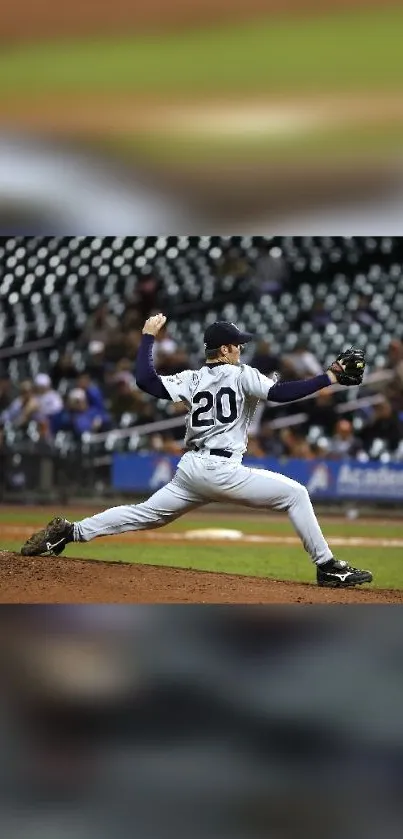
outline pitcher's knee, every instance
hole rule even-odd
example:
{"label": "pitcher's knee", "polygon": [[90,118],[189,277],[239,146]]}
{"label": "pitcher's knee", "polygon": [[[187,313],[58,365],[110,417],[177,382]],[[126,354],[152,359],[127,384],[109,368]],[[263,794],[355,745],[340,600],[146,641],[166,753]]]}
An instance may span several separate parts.
{"label": "pitcher's knee", "polygon": [[290,495],[290,504],[301,503],[305,503],[308,501],[310,504],[310,499],[309,494],[305,486],[297,482],[295,482]]}

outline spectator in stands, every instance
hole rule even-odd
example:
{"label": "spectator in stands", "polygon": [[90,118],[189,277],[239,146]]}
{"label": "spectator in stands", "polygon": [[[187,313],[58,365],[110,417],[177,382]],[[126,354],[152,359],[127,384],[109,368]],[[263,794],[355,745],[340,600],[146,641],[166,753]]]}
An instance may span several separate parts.
{"label": "spectator in stands", "polygon": [[180,349],[176,343],[169,335],[165,326],[156,337],[154,345],[154,362],[159,374],[164,375],[170,375],[183,371],[189,364],[189,359],[187,354],[184,350]]}
{"label": "spectator in stands", "polygon": [[107,343],[110,333],[118,328],[118,321],[115,315],[111,314],[109,310],[109,305],[107,301],[103,301],[94,311],[89,317],[82,333],[78,341],[79,345],[84,346],[88,345],[93,341],[98,341],[104,344]]}
{"label": "spectator in stands", "polygon": [[359,297],[358,303],[356,308],[352,314],[352,319],[365,327],[370,328],[378,320],[375,312],[372,308],[372,299],[371,295],[362,294]]}
{"label": "spectator in stands", "polygon": [[184,453],[185,449],[183,441],[177,441],[171,431],[163,431],[161,432],[156,432],[148,437],[146,443],[146,449],[144,450],[159,452],[166,454],[177,455],[181,455]]}
{"label": "spectator in stands", "polygon": [[283,380],[289,381],[298,380],[300,377],[296,374],[295,368],[291,359],[287,356],[282,356],[281,361],[280,373]]}
{"label": "spectator in stands", "polygon": [[86,362],[86,369],[91,379],[99,385],[103,382],[107,365],[105,345],[100,341],[91,341],[88,347],[88,352]]}
{"label": "spectator in stands", "polygon": [[39,407],[38,400],[34,393],[34,388],[32,380],[25,380],[20,384],[19,391],[20,395],[13,400],[9,406],[1,415],[1,421],[4,423],[9,423],[16,428],[25,429],[28,427],[30,421],[38,416]]}
{"label": "spectator in stands", "polygon": [[109,363],[115,364],[124,358],[128,358],[133,362],[136,357],[141,338],[141,331],[137,328],[131,328],[124,333],[121,328],[111,333],[105,348],[105,360]]}
{"label": "spectator in stands", "polygon": [[51,421],[50,417],[43,417],[38,418],[36,425],[38,435],[38,439],[36,442],[36,450],[44,453],[54,449],[54,440],[51,429]]}
{"label": "spectator in stands", "polygon": [[268,420],[262,423],[262,424],[257,435],[257,443],[260,449],[261,454],[257,456],[268,457],[274,457],[279,458],[284,455],[284,446],[278,432],[273,429],[271,424]]}
{"label": "spectator in stands", "polygon": [[158,432],[151,434],[148,438],[144,438],[143,446],[146,451],[154,451],[161,452],[163,449],[163,444],[164,442],[162,434]]}
{"label": "spectator in stands", "polygon": [[53,388],[51,379],[49,375],[45,373],[39,373],[34,380],[34,393],[35,393],[39,408],[39,412],[42,417],[47,417],[61,412],[63,408],[63,400],[59,393]]}
{"label": "spectator in stands", "polygon": [[167,418],[178,418],[182,417],[183,419],[182,423],[170,430],[170,438],[177,442],[179,446],[184,446],[185,426],[186,425],[184,419],[187,413],[187,406],[182,402],[172,402],[168,404],[166,411]]}
{"label": "spectator in stands", "polygon": [[144,322],[142,319],[137,307],[138,306],[130,306],[126,308],[121,319],[121,330],[125,333],[131,329],[141,329]]}
{"label": "spectator in stands", "polygon": [[150,267],[146,266],[138,278],[134,294],[133,304],[136,308],[139,321],[135,326],[141,326],[150,315],[158,304],[158,295],[160,283]]}
{"label": "spectator in stands", "polygon": [[308,414],[308,418],[303,428],[309,428],[313,426],[318,426],[323,429],[324,433],[328,435],[332,434],[337,417],[335,413],[335,398],[330,387],[322,390],[316,393],[314,398],[307,400],[303,403],[303,410]]}
{"label": "spectator in stands", "polygon": [[137,329],[130,329],[125,335],[125,339],[124,352],[121,357],[126,357],[132,360],[132,363],[136,359],[138,350],[141,340],[141,330],[136,328]]}
{"label": "spectator in stands", "polygon": [[123,357],[116,364],[114,370],[115,374],[122,372],[127,372],[132,374],[134,379],[133,370],[133,363],[131,359]]}
{"label": "spectator in stands", "polygon": [[384,384],[380,384],[377,389],[384,393],[385,397],[390,401],[395,411],[399,412],[403,411],[403,342],[398,339],[393,339],[390,343],[388,349],[386,368],[393,372],[393,376],[391,380]]}
{"label": "spectator in stands", "polygon": [[64,431],[71,432],[78,440],[85,432],[97,432],[109,430],[111,425],[109,416],[106,412],[94,407],[89,406],[85,391],[79,388],[75,388],[69,393],[66,407],[61,413],[50,418],[52,431],[55,434],[60,431]]}
{"label": "spectator in stands", "polygon": [[102,385],[102,389],[106,402],[110,401],[115,394],[116,377],[118,373],[123,372],[130,374],[130,379],[134,379],[133,370],[133,361],[130,359],[122,358],[115,364],[110,363],[106,364]]}
{"label": "spectator in stands", "polygon": [[166,327],[163,327],[160,332],[156,337],[154,355],[154,360],[156,365],[160,366],[176,352],[177,348],[177,344],[168,334]]}
{"label": "spectator in stands", "polygon": [[149,445],[151,451],[157,451],[173,455],[182,455],[184,452],[184,443],[177,440],[175,438],[171,431],[165,431],[163,432],[159,432],[151,435]]}
{"label": "spectator in stands", "polygon": [[360,442],[355,436],[352,423],[346,419],[339,419],[336,423],[333,436],[329,440],[327,448],[327,456],[332,459],[340,459],[348,457],[355,457],[360,447]]}
{"label": "spectator in stands", "polygon": [[120,371],[113,375],[113,386],[110,409],[113,418],[118,425],[124,414],[136,414],[141,411],[145,398],[143,394],[136,385],[133,374],[127,371]]}
{"label": "spectator in stands", "polygon": [[63,379],[70,380],[74,380],[78,374],[78,370],[73,358],[72,352],[64,351],[59,357],[56,363],[50,371],[51,378],[56,389],[59,387],[60,383]]}
{"label": "spectator in stands", "polygon": [[247,445],[246,454],[251,457],[259,458],[263,458],[265,455],[264,451],[260,444],[259,438],[254,434],[250,434],[248,438]]}
{"label": "spectator in stands", "polygon": [[229,276],[233,277],[235,281],[242,279],[250,273],[250,267],[246,258],[239,247],[234,246],[229,249],[221,258],[218,264],[216,274],[218,285],[219,286],[221,278]]}
{"label": "spectator in stands", "polygon": [[317,329],[322,330],[331,320],[331,313],[325,308],[325,304],[323,300],[316,300],[313,305],[309,318],[309,320],[313,325]]}
{"label": "spectator in stands", "polygon": [[107,341],[103,348],[103,359],[108,363],[115,363],[125,356],[126,342],[126,334],[120,328],[110,333]]}
{"label": "spectator in stands", "polygon": [[142,395],[143,401],[139,401],[137,408],[136,414],[135,425],[142,425],[142,424],[155,422],[156,420],[160,418],[160,413],[156,410],[156,406],[154,402],[150,400],[143,394]]}
{"label": "spectator in stands", "polygon": [[266,340],[260,340],[257,345],[255,352],[250,362],[251,366],[256,368],[263,374],[268,376],[272,373],[279,370],[281,365],[280,356],[272,352],[270,342]]}
{"label": "spectator in stands", "polygon": [[89,373],[87,372],[82,372],[77,378],[75,386],[85,392],[89,407],[100,409],[99,410],[104,412],[106,411],[105,400],[102,390],[98,385],[93,382]]}
{"label": "spectator in stands", "polygon": [[403,342],[399,339],[396,338],[391,340],[388,347],[387,360],[386,368],[394,370],[400,368],[403,363]]}
{"label": "spectator in stands", "polygon": [[297,344],[294,351],[286,355],[284,358],[288,369],[292,370],[297,379],[302,379],[312,377],[323,372],[321,365],[313,353],[308,348],[308,344],[305,339],[301,339]]}
{"label": "spectator in stands", "polygon": [[376,438],[385,440],[388,450],[392,452],[395,451],[402,437],[402,432],[398,416],[394,411],[390,401],[386,399],[382,399],[382,401],[373,406],[373,411],[372,416],[360,431],[360,439],[368,452]]}
{"label": "spectator in stands", "polygon": [[9,376],[5,373],[0,373],[0,414],[8,408],[11,403],[13,396],[13,388],[11,380]]}
{"label": "spectator in stands", "polygon": [[259,255],[256,261],[255,266],[254,276],[258,291],[259,297],[265,294],[271,294],[278,295],[281,291],[288,280],[289,272],[289,268],[280,248],[264,244],[259,247]]}
{"label": "spectator in stands", "polygon": [[280,431],[280,439],[283,444],[286,456],[291,458],[312,459],[315,457],[315,453],[302,432],[294,429],[285,428]]}
{"label": "spectator in stands", "polygon": [[[172,429],[156,432],[144,440],[144,448],[154,451],[160,451],[168,454],[179,455],[183,454],[185,450],[184,440],[185,432],[185,421]],[[186,405],[182,402],[173,403],[169,402],[167,408],[167,418],[174,418],[186,415],[187,411]],[[155,412],[152,419],[156,420]]]}

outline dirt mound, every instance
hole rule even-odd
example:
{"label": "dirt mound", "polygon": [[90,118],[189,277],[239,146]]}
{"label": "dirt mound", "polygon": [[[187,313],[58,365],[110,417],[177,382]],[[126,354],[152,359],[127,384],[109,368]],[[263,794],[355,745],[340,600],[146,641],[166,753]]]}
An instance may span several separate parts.
{"label": "dirt mound", "polygon": [[[323,11],[323,4],[318,0],[289,0],[285,3],[278,0],[235,0],[175,0],[150,0],[146,3],[130,0],[87,0],[85,4],[78,0],[70,0],[70,4],[56,3],[51,0],[37,0],[29,5],[25,0],[16,0],[3,6],[0,23],[0,38],[4,41],[31,40],[56,36],[82,36],[90,34],[105,34],[148,31],[188,26],[216,24],[220,22],[234,22],[268,14],[297,14]],[[332,0],[327,5],[326,10],[356,7],[381,6],[380,0]],[[388,0],[388,5],[397,5],[399,0]]]}
{"label": "dirt mound", "polygon": [[373,588],[344,590],[323,589],[310,585],[233,575],[163,567],[121,564],[110,562],[65,558],[23,557],[17,554],[0,550],[0,603],[228,603],[300,603],[304,604],[323,603],[403,603],[403,591],[378,590]]}

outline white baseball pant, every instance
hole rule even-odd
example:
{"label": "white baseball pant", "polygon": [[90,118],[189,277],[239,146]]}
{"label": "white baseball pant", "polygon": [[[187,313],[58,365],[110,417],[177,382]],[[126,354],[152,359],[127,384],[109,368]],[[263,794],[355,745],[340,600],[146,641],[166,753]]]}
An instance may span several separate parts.
{"label": "white baseball pant", "polygon": [[114,507],[74,524],[74,541],[88,541],[98,537],[161,527],[190,511],[214,501],[239,503],[250,507],[286,511],[307,552],[316,564],[323,564],[333,557],[332,552],[321,531],[308,492],[304,486],[280,474],[261,469],[250,468],[242,465],[239,458],[234,455],[231,459],[202,452],[185,452],[172,480],[154,494],[145,502]]}

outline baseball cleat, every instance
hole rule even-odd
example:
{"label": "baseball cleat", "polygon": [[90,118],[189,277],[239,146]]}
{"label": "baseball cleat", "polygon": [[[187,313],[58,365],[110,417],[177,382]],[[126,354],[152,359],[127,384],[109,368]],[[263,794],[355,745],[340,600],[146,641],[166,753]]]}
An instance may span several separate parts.
{"label": "baseball cleat", "polygon": [[74,541],[74,525],[64,518],[57,517],[49,522],[47,526],[30,537],[21,549],[21,554],[25,556],[57,556],[62,553],[67,543]]}
{"label": "baseball cleat", "polygon": [[317,566],[317,585],[327,587],[349,587],[372,582],[373,577],[371,572],[366,570],[362,570],[349,566],[347,562],[335,559],[331,559],[327,563]]}

